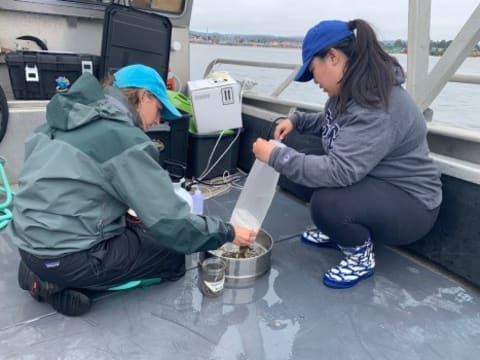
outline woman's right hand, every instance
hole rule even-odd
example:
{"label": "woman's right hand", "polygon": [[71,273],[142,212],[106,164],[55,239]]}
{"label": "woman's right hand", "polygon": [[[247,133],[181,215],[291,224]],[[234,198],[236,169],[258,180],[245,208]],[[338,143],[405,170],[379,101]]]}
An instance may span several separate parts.
{"label": "woman's right hand", "polygon": [[283,140],[294,128],[294,126],[292,122],[289,118],[287,118],[283,120],[276,126],[274,133],[274,138],[278,140]]}
{"label": "woman's right hand", "polygon": [[237,245],[240,246],[246,246],[250,245],[255,241],[257,234],[256,232],[250,229],[249,229],[235,225],[233,225],[233,226],[235,233],[235,237],[232,242]]}

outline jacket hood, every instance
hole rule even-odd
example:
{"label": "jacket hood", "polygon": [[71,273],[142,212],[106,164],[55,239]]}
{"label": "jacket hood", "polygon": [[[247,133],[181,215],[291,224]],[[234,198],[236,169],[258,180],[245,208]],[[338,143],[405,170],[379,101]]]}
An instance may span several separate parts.
{"label": "jacket hood", "polygon": [[54,96],[47,106],[46,116],[48,125],[53,129],[68,131],[75,129],[101,118],[105,118],[118,121],[126,121],[134,124],[136,116],[134,110],[128,103],[124,96],[117,90],[111,87],[104,91],[96,78],[89,73],[85,73],[75,81],[67,93],[59,93]]}

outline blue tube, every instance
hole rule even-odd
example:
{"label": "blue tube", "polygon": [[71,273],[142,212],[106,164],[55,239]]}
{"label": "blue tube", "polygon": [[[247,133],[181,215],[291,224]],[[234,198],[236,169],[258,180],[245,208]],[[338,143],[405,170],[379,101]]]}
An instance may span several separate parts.
{"label": "blue tube", "polygon": [[11,205],[13,198],[14,194],[11,190],[9,182],[5,172],[4,167],[5,160],[0,157],[0,179],[4,186],[0,186],[0,192],[4,194],[5,200],[0,205],[0,229],[6,227],[12,218],[12,213],[8,207]]}

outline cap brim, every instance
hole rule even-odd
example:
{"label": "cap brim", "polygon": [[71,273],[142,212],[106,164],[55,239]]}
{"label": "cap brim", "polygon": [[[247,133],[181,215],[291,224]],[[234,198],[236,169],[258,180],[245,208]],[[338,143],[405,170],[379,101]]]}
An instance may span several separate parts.
{"label": "cap brim", "polygon": [[164,119],[169,120],[174,120],[182,118],[182,116],[180,112],[171,104],[169,100],[162,102],[163,106],[163,109],[161,113],[161,117]]}
{"label": "cap brim", "polygon": [[153,92],[158,101],[159,100],[163,107],[162,111],[161,112],[161,118],[163,119],[170,120],[174,120],[182,118],[181,114],[170,101],[167,96],[163,96],[163,94],[161,93],[157,93]]}
{"label": "cap brim", "polygon": [[294,79],[294,80],[298,82],[306,82],[312,80],[313,76],[311,72],[310,72],[308,68],[310,64],[310,61],[308,61],[303,64]]}

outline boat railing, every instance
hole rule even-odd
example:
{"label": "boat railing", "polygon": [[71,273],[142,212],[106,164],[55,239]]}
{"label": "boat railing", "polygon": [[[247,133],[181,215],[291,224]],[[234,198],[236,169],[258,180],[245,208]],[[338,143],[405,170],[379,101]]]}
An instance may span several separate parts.
{"label": "boat railing", "polygon": [[[269,96],[276,98],[293,82],[294,78],[300,67],[299,64],[269,62],[253,61],[222,58],[215,58],[208,64],[204,73],[204,77],[206,77],[213,71],[215,66],[220,65],[227,65],[242,66],[263,68],[276,69],[282,69],[291,70],[291,72],[285,79]],[[449,82],[472,84],[480,84],[480,75],[475,74],[455,73],[449,80]]]}
{"label": "boat railing", "polygon": [[[476,154],[480,153],[480,131],[475,129],[464,129],[451,125],[432,122],[432,109],[427,109],[424,113],[427,122],[429,144],[436,160],[440,165],[442,172],[449,175],[456,176],[473,183],[480,184],[480,161]],[[247,91],[243,92],[243,113],[252,116],[273,120],[280,116],[292,113],[294,111],[321,111],[324,107],[317,104],[305,103],[295,100],[280,98],[280,94],[292,83],[300,65],[296,64],[240,60],[223,58],[216,58],[207,65],[204,75],[205,78],[218,66],[227,65],[274,69],[291,70],[284,80],[269,94],[261,94]],[[449,80],[449,82],[472,84],[480,85],[480,75],[473,74],[455,73]]]}
{"label": "boat railing", "polygon": [[273,62],[267,62],[253,61],[241,60],[222,58],[216,58],[211,61],[207,66],[204,75],[205,78],[210,74],[216,65],[231,65],[240,66],[255,67],[273,69],[278,69],[291,70],[290,74],[286,77],[284,81],[270,94],[271,97],[278,98],[283,91],[293,82],[294,78],[300,67],[300,64],[281,63]]}

